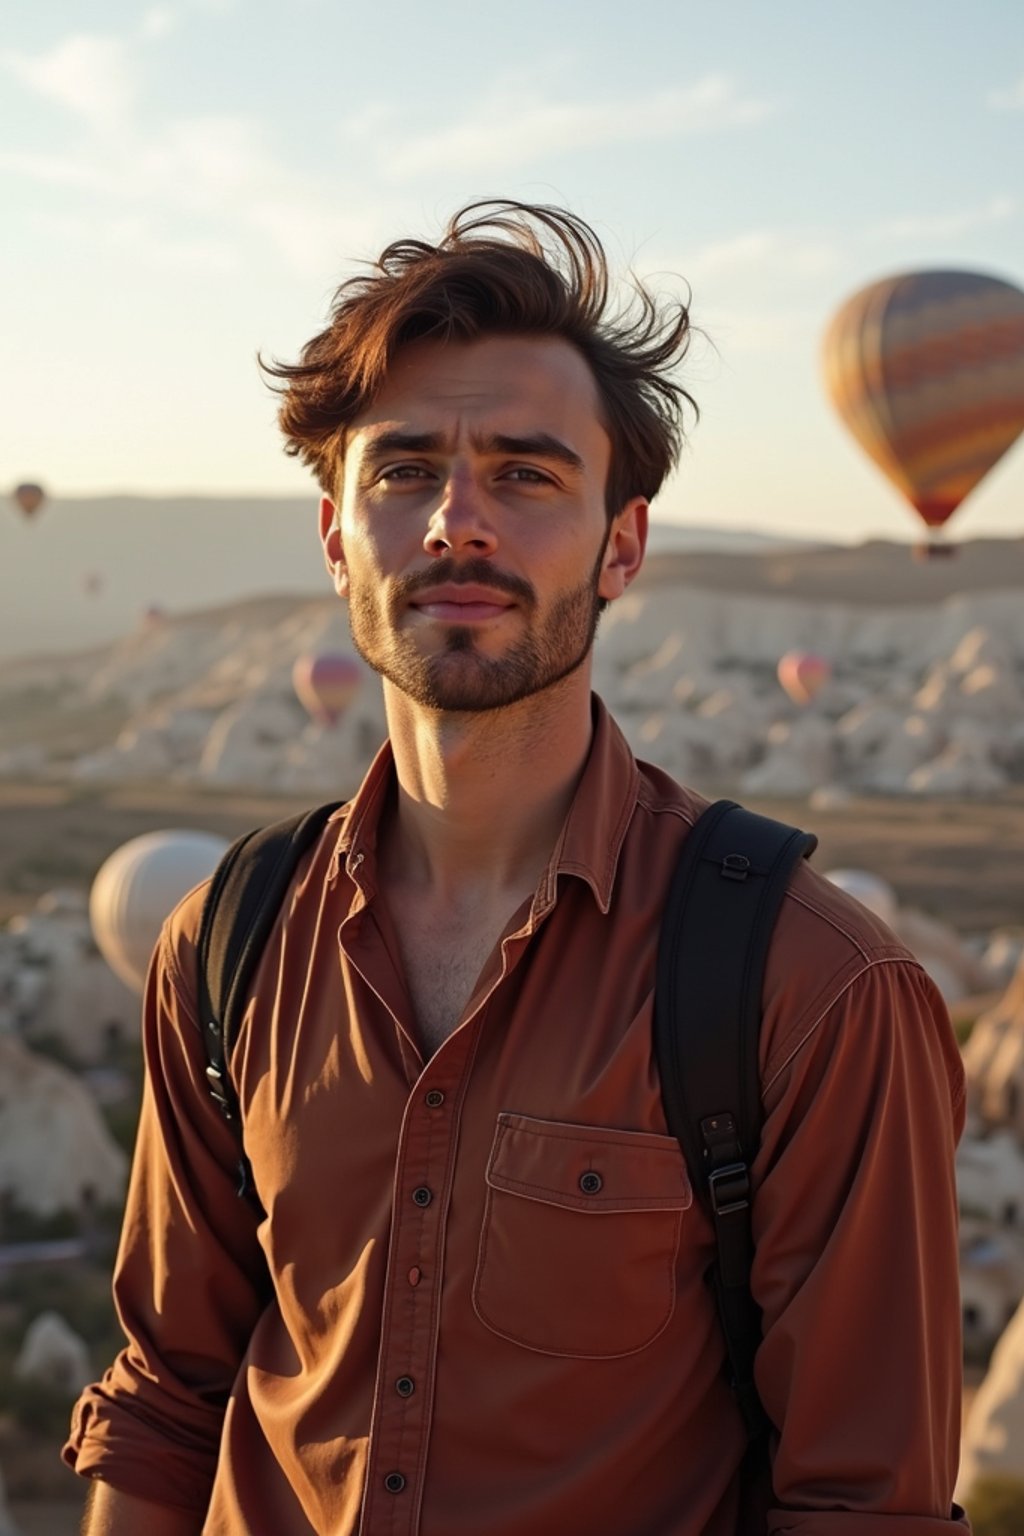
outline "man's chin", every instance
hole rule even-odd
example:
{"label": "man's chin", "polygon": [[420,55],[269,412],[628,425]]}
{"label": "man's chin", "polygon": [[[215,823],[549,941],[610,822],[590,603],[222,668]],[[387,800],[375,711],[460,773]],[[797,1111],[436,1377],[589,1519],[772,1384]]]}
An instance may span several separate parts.
{"label": "man's chin", "polygon": [[586,658],[586,652],[573,663],[546,674],[537,673],[512,675],[503,670],[496,675],[475,669],[475,675],[469,675],[471,669],[443,665],[431,668],[429,673],[412,676],[397,671],[384,674],[392,686],[422,707],[438,713],[450,715],[473,715],[493,713],[510,708],[557,689],[582,666]]}

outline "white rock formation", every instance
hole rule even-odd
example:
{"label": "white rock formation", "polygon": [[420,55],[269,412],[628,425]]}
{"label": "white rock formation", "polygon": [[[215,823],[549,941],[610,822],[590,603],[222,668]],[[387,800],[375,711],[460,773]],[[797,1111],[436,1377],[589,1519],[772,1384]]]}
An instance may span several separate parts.
{"label": "white rock formation", "polygon": [[974,1399],[966,1422],[962,1445],[961,1464],[956,1496],[958,1501],[969,1506],[972,1486],[984,1475],[998,1473],[1024,1480],[1024,1306],[1019,1306],[996,1346],[987,1373]]}
{"label": "white rock formation", "polygon": [[[721,791],[801,795],[828,786],[852,792],[966,796],[990,794],[1024,780],[1024,606],[1017,592],[972,593],[940,604],[884,608],[704,590],[656,583],[628,592],[602,619],[595,657],[595,682],[636,743],[643,731],[668,752],[664,765]],[[385,734],[377,681],[368,679],[334,739],[317,742],[321,760],[301,740],[290,674],[296,656],[313,648],[352,650],[342,605],[328,598],[252,600],[232,612],[180,616],[133,635],[84,667],[67,657],[53,709],[58,713],[93,702],[129,714],[114,745],[96,743],[59,771],[91,780],[161,778],[316,794],[349,793]],[[830,658],[834,678],[812,713],[821,737],[810,741],[774,676],[778,656],[793,648],[811,648]],[[25,663],[9,682],[0,679],[0,700],[46,685],[38,664]],[[11,746],[0,772],[27,772],[21,747]],[[43,776],[51,767],[33,746],[30,770]]]}
{"label": "white rock formation", "polygon": [[835,754],[830,725],[818,715],[806,714],[790,722],[776,722],[767,733],[767,751],[761,762],[747,770],[741,777],[742,788],[747,794],[792,797],[809,795],[816,787],[831,782],[835,763]]}
{"label": "white rock formation", "polygon": [[933,978],[948,1004],[990,990],[992,979],[982,960],[973,954],[953,927],[914,909],[899,907],[891,920],[891,925],[899,938],[903,941]]}
{"label": "white rock formation", "polygon": [[986,1222],[993,1226],[1018,1228],[1024,1233],[1024,1149],[1011,1130],[1003,1129],[982,1136],[968,1131],[958,1147],[956,1161],[959,1204],[964,1219]]}
{"label": "white rock formation", "polygon": [[906,777],[906,788],[916,793],[954,796],[958,798],[982,797],[1003,790],[1008,784],[1008,774],[993,761],[992,744],[983,727],[975,721],[960,720],[951,726],[947,745],[934,759],[912,770]]}
{"label": "white rock formation", "polygon": [[128,1159],[111,1137],[87,1088],[70,1071],[38,1055],[10,1035],[0,1035],[0,1197],[37,1216],[47,1217],[64,1210],[88,1211],[98,1205],[117,1203],[124,1194]]}
{"label": "white rock formation", "polygon": [[35,910],[12,919],[6,930],[0,931],[0,1029],[17,1034],[31,1044],[57,1039],[66,1054],[83,1065],[101,1061],[115,1041],[138,1038],[138,998],[113,974],[95,948],[89,926],[87,896],[85,892],[53,892],[42,897]]}
{"label": "white rock formation", "polygon": [[982,953],[983,964],[999,985],[1009,985],[1024,957],[1024,928],[1008,927],[996,930],[988,936],[986,945]]}
{"label": "white rock formation", "polygon": [[1019,1230],[1003,1228],[962,1216],[960,1239],[960,1283],[964,1347],[967,1354],[977,1357],[986,1355],[999,1338],[1024,1296],[1024,1239]]}
{"label": "white rock formation", "polygon": [[977,1020],[964,1050],[969,1106],[986,1126],[1007,1128],[1024,1147],[1024,956],[1016,973],[999,1002]]}
{"label": "white rock formation", "polygon": [[13,1373],[18,1379],[39,1382],[64,1392],[73,1400],[94,1379],[95,1373],[91,1364],[87,1344],[56,1311],[45,1311],[34,1318],[27,1330],[20,1349],[13,1364]]}

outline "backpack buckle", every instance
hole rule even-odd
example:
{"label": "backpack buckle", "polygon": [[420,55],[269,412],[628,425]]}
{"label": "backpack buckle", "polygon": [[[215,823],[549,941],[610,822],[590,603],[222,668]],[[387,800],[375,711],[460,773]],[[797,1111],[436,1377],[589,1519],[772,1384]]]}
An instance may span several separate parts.
{"label": "backpack buckle", "polygon": [[226,1093],[224,1078],[220,1070],[211,1064],[206,1067],[206,1074],[210,1095],[218,1105],[227,1120],[233,1119],[233,1112],[231,1102]]}
{"label": "backpack buckle", "polygon": [[746,1208],[749,1204],[750,1186],[749,1171],[745,1163],[734,1162],[713,1170],[708,1177],[711,1203],[716,1217]]}
{"label": "backpack buckle", "polygon": [[722,877],[740,881],[744,881],[748,876],[751,866],[750,860],[745,854],[733,853],[723,856],[720,872]]}

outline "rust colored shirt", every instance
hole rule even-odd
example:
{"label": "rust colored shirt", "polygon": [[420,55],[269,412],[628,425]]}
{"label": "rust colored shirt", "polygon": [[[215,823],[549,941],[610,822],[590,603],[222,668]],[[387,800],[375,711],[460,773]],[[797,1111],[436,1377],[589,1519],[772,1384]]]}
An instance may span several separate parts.
{"label": "rust colored shirt", "polygon": [[[203,889],[186,898],[167,924],[151,972],[143,1019],[149,1073],[114,1287],[129,1345],[76,1406],[66,1462],[135,1496],[192,1510],[207,1536],[736,1536],[743,1426],[723,1375],[723,1341],[705,1276],[713,1235],[666,1125],[652,1049],[652,993],[661,905],[682,843],[704,803],[657,769],[636,763],[617,727],[597,704],[593,745],[560,838],[534,896],[509,921],[452,1036],[424,1063],[375,867],[376,827],[394,780],[388,748],[304,862],[263,958],[233,1055],[249,1156],[267,1218],[260,1224],[235,1193],[235,1143],[206,1092],[196,1001],[194,942]],[[960,1347],[953,1148],[962,1123],[962,1068],[946,1012],[931,980],[884,926],[805,866],[786,896],[768,962],[761,1050],[765,1127],[754,1169],[755,1293],[765,1319],[755,1378],[775,1429],[769,1532],[822,1536],[939,1536],[962,1527],[951,1507],[959,1433]]]}

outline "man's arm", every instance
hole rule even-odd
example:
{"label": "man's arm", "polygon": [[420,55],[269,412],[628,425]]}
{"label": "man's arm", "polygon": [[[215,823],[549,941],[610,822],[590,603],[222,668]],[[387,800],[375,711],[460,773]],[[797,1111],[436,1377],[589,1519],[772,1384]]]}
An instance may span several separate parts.
{"label": "man's arm", "polygon": [[127,1345],[101,1380],[86,1389],[75,1408],[63,1460],[81,1475],[116,1486],[120,1494],[170,1512],[165,1520],[193,1518],[189,1530],[201,1527],[215,1478],[226,1404],[268,1295],[265,1260],[257,1238],[257,1213],[236,1194],[237,1143],[207,1091],[202,1040],[195,1018],[193,934],[202,900],[202,890],[189,896],[168,922],[150,970],[142,1016],[147,1077],[114,1281],[114,1294]]}
{"label": "man's arm", "polygon": [[773,1459],[774,1498],[767,1529],[771,1536],[948,1536],[961,1527],[952,1504],[959,1446],[961,1361],[954,1147],[962,1122],[962,1069],[943,1002],[926,974],[893,947],[855,962],[850,977],[786,1038],[776,1037],[765,1080],[766,1122],[756,1172],[754,1292],[763,1312],[763,1338],[754,1367],[758,1388],[777,1433]]}
{"label": "man's arm", "polygon": [[146,1536],[200,1536],[204,1518],[188,1511],[153,1504],[122,1492],[97,1479],[92,1485],[87,1500],[80,1536],[137,1536],[144,1532]]}

